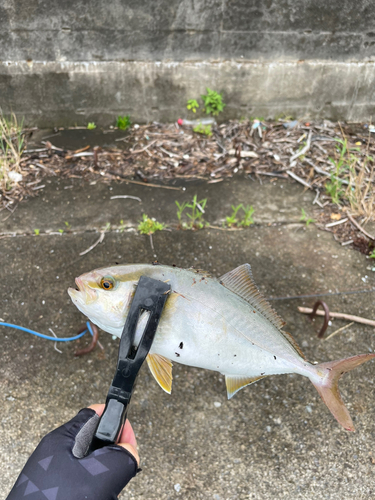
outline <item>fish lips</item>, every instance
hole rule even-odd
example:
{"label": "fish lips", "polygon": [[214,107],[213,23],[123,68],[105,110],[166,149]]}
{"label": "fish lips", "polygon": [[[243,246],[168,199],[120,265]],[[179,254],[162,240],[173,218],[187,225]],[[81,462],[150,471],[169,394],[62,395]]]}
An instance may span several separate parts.
{"label": "fish lips", "polygon": [[84,283],[81,278],[77,277],[75,280],[78,290],[70,287],[68,290],[68,293],[75,304],[79,303],[83,305],[89,305],[97,299],[97,292]]}

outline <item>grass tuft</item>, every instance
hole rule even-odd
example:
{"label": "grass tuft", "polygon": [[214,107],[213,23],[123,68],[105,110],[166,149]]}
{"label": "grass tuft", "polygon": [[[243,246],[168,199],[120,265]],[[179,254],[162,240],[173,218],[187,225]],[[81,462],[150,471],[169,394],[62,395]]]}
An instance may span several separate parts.
{"label": "grass tuft", "polygon": [[11,190],[13,186],[22,180],[22,173],[20,167],[21,156],[24,148],[24,136],[22,130],[23,123],[18,123],[15,115],[14,114],[8,119],[0,114],[0,191],[4,193]]}
{"label": "grass tuft", "polygon": [[364,218],[364,222],[375,219],[375,167],[374,158],[368,154],[369,150],[370,138],[369,139],[365,155],[356,147],[349,147],[347,139],[344,135],[342,139],[337,139],[337,153],[335,158],[330,158],[333,168],[331,172],[330,180],[325,185],[327,192],[331,197],[332,202],[338,205],[342,204],[350,207],[351,214],[355,216],[360,216]]}

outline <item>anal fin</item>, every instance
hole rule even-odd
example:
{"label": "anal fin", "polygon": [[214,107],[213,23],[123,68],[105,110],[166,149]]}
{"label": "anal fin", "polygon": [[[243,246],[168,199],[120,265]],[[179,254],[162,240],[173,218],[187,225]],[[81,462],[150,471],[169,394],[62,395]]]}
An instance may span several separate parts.
{"label": "anal fin", "polygon": [[228,399],[232,398],[239,390],[265,377],[265,376],[252,377],[230,376],[226,375],[225,377],[227,392]]}
{"label": "anal fin", "polygon": [[170,394],[172,389],[172,362],[168,359],[160,355],[156,354],[148,354],[146,359],[149,368],[152,374],[159,385],[164,391]]}

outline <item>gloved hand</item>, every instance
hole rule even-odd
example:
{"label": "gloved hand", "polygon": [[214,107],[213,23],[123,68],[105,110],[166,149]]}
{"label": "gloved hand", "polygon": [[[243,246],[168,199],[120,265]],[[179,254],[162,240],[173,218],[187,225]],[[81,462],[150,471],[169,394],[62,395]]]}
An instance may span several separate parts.
{"label": "gloved hand", "polygon": [[[46,435],[30,457],[6,500],[20,500],[26,498],[33,500],[116,500],[118,495],[138,470],[138,457],[135,438],[129,422],[126,422],[120,441],[127,440],[128,444],[106,446],[85,456],[100,418],[93,408],[84,408],[72,420]],[[105,406],[94,405],[100,414]]]}

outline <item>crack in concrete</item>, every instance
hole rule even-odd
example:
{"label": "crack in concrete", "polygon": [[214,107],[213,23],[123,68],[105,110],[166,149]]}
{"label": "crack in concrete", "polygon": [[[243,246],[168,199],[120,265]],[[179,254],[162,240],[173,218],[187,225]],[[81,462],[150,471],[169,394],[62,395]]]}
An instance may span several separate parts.
{"label": "crack in concrete", "polygon": [[[58,236],[71,236],[80,235],[88,233],[99,234],[104,232],[107,234],[138,232],[137,228],[138,224],[134,225],[120,226],[114,226],[110,229],[104,230],[106,229],[95,227],[72,231],[64,231],[62,232],[54,230],[49,230],[36,234],[30,231],[18,232],[0,232],[0,239],[16,237],[25,237],[30,236],[35,237]],[[193,232],[205,230],[216,230],[232,232],[239,231],[250,230],[251,227],[264,228],[279,226],[291,226],[296,225],[301,226],[306,224],[302,221],[296,220],[294,221],[264,221],[260,223],[255,223],[247,228],[236,227],[232,228],[211,225],[198,230],[192,229],[179,229],[172,227],[165,228],[163,231],[180,231],[187,232],[191,231]]]}

